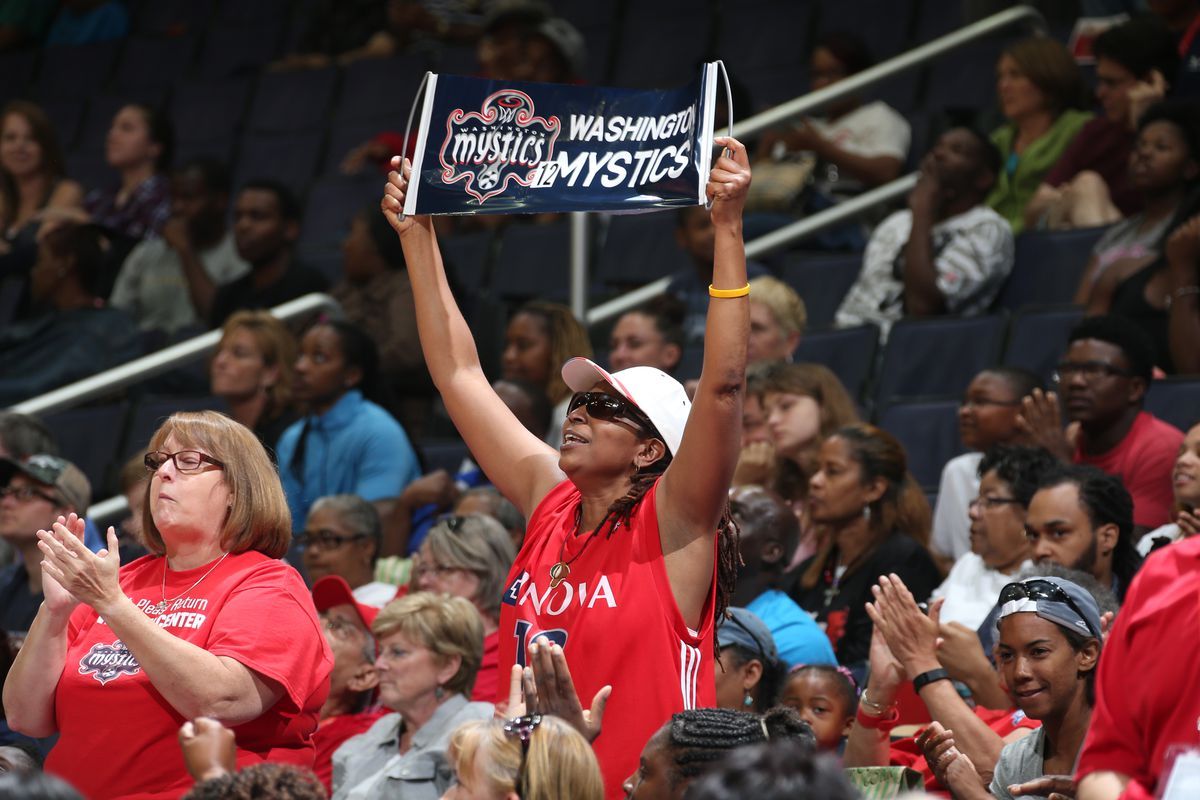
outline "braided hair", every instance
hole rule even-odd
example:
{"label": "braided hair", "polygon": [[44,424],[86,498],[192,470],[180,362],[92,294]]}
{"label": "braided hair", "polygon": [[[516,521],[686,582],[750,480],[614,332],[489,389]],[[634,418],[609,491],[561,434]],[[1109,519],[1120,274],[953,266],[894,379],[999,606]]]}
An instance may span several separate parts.
{"label": "braided hair", "polygon": [[691,709],[675,714],[667,725],[667,748],[672,771],[671,782],[673,787],[697,777],[732,750],[768,741],[790,740],[797,743],[808,752],[815,752],[815,738],[809,725],[791,708],[776,707],[762,715],[722,708],[701,708]]}

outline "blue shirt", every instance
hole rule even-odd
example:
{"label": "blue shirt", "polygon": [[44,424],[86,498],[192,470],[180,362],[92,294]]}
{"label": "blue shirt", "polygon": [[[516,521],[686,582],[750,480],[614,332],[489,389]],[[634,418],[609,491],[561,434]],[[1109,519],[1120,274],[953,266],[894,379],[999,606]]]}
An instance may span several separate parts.
{"label": "blue shirt", "polygon": [[[281,480],[292,516],[293,531],[303,531],[308,511],[315,500],[328,495],[353,493],[368,501],[395,497],[420,474],[417,457],[404,430],[386,410],[364,398],[359,390],[349,390],[322,416],[310,415],[292,424],[281,436],[276,449]],[[292,460],[306,424],[308,429],[300,479],[293,470]]]}
{"label": "blue shirt", "polygon": [[812,617],[782,591],[772,589],[764,592],[745,607],[758,616],[770,629],[781,658],[786,662],[789,669],[799,664],[838,664],[828,638]]}

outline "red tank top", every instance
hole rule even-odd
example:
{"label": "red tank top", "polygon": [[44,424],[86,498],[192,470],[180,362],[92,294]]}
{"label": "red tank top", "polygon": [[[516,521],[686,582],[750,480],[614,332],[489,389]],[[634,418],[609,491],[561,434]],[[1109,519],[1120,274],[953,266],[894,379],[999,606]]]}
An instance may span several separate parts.
{"label": "red tank top", "polygon": [[[676,712],[715,704],[713,625],[716,562],[699,632],[690,631],[678,610],[665,568],[656,513],[657,482],[635,509],[628,527],[620,526],[609,538],[603,531],[581,551],[585,537],[573,538],[581,495],[568,479],[551,490],[530,516],[525,541],[509,576],[500,615],[500,675],[507,676],[513,663],[525,664],[526,647],[540,634],[563,647],[581,701],[586,709],[597,691],[605,685],[614,687],[605,711],[602,733],[593,744],[602,769],[608,799],[624,797],[621,783],[635,771],[647,739]],[[551,590],[549,573],[566,540],[565,561],[578,554],[570,564],[570,576]],[[501,701],[507,700],[508,678],[500,681]]]}

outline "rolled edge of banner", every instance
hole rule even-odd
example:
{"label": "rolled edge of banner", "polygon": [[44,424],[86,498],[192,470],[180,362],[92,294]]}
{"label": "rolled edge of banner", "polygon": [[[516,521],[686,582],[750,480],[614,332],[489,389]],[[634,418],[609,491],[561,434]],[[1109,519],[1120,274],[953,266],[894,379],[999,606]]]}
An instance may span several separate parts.
{"label": "rolled edge of banner", "polygon": [[421,117],[418,128],[418,138],[413,156],[411,176],[406,194],[403,212],[404,216],[416,214],[417,200],[421,183],[419,179],[421,172],[423,159],[436,90],[438,75],[427,70],[410,109],[404,140],[404,149],[408,145],[414,113],[418,103],[423,98]]}
{"label": "rolled edge of banner", "polygon": [[712,157],[714,133],[716,93],[717,86],[716,81],[718,67],[724,76],[730,115],[730,135],[732,135],[732,100],[729,90],[729,82],[723,62],[718,60],[704,65],[702,77],[704,104],[704,117],[701,125],[699,145],[698,203],[708,209],[712,208],[706,194],[706,186],[712,166]]}

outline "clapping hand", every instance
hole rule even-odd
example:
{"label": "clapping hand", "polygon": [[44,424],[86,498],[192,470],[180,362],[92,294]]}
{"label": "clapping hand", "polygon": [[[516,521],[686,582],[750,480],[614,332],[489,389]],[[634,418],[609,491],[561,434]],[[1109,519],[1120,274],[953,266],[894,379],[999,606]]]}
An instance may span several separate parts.
{"label": "clapping hand", "polygon": [[1057,393],[1044,391],[1035,388],[1030,395],[1023,398],[1020,412],[1017,419],[1017,425],[1035,446],[1041,446],[1063,461],[1071,461],[1074,444],[1062,427],[1060,408]]}
{"label": "clapping hand", "polygon": [[73,514],[66,518],[59,517],[50,531],[38,530],[37,535],[44,559],[41,563],[44,584],[49,577],[47,599],[54,593],[53,605],[64,610],[70,604],[64,593],[75,601],[85,603],[103,615],[113,602],[123,597],[118,578],[120,563],[118,539],[114,528],[110,526],[107,533],[108,547],[94,554],[83,544],[84,520]]}
{"label": "clapping hand", "polygon": [[[590,710],[584,710],[578,696],[561,646],[541,637],[529,645],[529,664],[525,667],[522,677],[522,689],[526,713],[552,714],[561,718],[578,730],[591,743],[601,734],[604,711],[612,689],[611,685],[602,687],[593,698]],[[513,702],[510,691],[510,704],[509,715],[513,716]]]}
{"label": "clapping hand", "polygon": [[957,800],[968,800],[991,797],[982,779],[970,758],[956,747],[952,731],[944,728],[941,724],[935,721],[930,724],[917,739],[917,743],[922,749],[928,764],[940,783],[949,789]]}
{"label": "clapping hand", "polygon": [[178,735],[186,767],[194,779],[198,782],[216,778],[236,770],[236,745],[233,731],[225,727],[218,720],[206,717],[199,717],[192,721],[185,722],[181,727]]}

